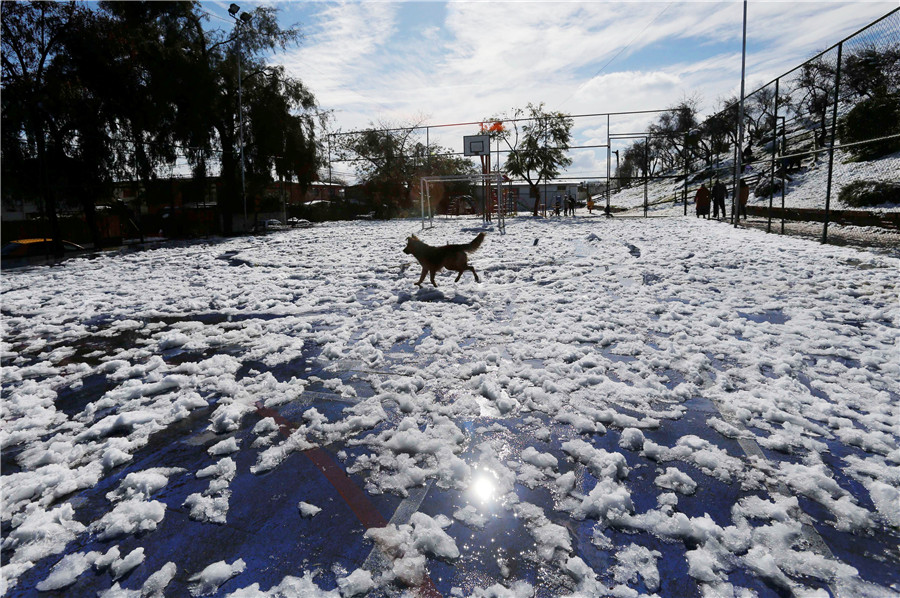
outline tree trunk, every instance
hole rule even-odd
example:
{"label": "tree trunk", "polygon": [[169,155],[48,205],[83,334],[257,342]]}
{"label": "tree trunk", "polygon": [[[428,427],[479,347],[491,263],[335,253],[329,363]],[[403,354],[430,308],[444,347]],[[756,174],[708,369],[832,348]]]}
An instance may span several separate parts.
{"label": "tree trunk", "polygon": [[47,163],[48,159],[46,143],[43,137],[42,129],[38,127],[39,134],[37,137],[40,177],[39,185],[41,190],[41,195],[44,201],[44,207],[50,230],[50,235],[52,242],[53,254],[57,257],[62,257],[63,253],[62,238],[61,229],[57,215],[55,194],[49,182]]}
{"label": "tree trunk", "polygon": [[233,217],[234,207],[238,202],[236,196],[239,192],[233,183],[237,179],[239,165],[233,151],[234,144],[233,139],[225,134],[224,127],[219,129],[220,136],[223,148],[220,179],[220,192],[217,196],[217,205],[222,217],[223,234],[228,235],[233,234]]}
{"label": "tree trunk", "polygon": [[539,217],[540,197],[539,184],[528,179],[525,179],[529,186],[532,194],[535,198],[533,212],[533,217]]}
{"label": "tree trunk", "polygon": [[100,249],[103,245],[103,240],[100,234],[93,198],[83,192],[81,199],[85,220],[95,249]]}

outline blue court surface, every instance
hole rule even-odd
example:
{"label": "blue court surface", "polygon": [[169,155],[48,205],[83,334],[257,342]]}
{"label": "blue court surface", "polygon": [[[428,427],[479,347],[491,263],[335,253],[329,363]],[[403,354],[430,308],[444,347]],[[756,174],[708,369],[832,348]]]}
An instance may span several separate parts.
{"label": "blue court surface", "polygon": [[469,258],[482,280],[439,273],[438,288],[414,286],[421,268],[399,250],[418,222],[336,223],[254,239],[191,244],[12,272],[3,283],[2,571],[4,596],[761,596],[899,596],[900,584],[900,366],[898,355],[897,257],[732,229],[721,222],[582,219],[570,221],[512,221],[504,231],[449,220],[417,234],[431,244],[466,242],[484,229],[486,243]]}

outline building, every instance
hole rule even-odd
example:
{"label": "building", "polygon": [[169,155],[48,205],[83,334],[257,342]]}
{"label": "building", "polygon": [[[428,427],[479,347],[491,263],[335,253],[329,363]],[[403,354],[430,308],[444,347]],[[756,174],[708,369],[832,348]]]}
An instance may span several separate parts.
{"label": "building", "polygon": [[[204,182],[188,177],[157,178],[148,184],[137,181],[122,181],[115,184],[110,197],[98,198],[95,208],[101,228],[101,235],[113,244],[125,238],[157,235],[179,237],[215,234],[222,232],[218,201],[223,194],[223,181],[218,177],[209,177]],[[247,197],[247,223],[243,222],[243,210],[238,209],[234,216],[234,230],[251,230],[255,222],[268,219],[283,220],[310,202],[343,201],[345,197],[345,186],[337,183],[313,182],[304,192],[298,183],[274,181],[268,184],[262,193]],[[2,204],[3,237],[9,239],[48,235],[42,202],[36,199],[4,197]],[[82,207],[63,196],[59,196],[57,213],[64,225],[66,239],[83,243],[90,241]]]}

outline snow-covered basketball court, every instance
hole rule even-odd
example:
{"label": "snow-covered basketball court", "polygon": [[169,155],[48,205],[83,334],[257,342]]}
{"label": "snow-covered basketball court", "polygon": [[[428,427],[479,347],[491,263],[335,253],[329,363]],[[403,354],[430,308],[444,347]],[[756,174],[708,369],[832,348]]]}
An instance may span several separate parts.
{"label": "snow-covered basketball court", "polygon": [[399,594],[458,596],[764,596],[813,595],[888,596],[900,593],[900,315],[897,258],[689,218],[509,219],[504,236],[494,229],[470,259],[483,281],[441,273],[437,288],[413,286],[421,270],[401,249],[412,232],[430,244],[469,242],[482,228],[479,220],[435,220],[435,228],[420,232],[418,220],[331,223],[259,237],[199,242],[3,273],[2,586],[6,596],[394,596]]}

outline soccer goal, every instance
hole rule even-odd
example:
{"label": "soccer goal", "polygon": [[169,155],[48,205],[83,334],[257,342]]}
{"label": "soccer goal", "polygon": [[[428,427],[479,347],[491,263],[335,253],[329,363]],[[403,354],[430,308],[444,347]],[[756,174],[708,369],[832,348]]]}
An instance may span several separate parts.
{"label": "soccer goal", "polygon": [[[484,210],[497,218],[497,225],[501,234],[505,234],[505,219],[509,193],[504,193],[504,177],[499,172],[484,174],[432,176],[420,177],[420,202],[421,208],[422,230],[433,227],[434,212],[432,206],[432,190],[434,185],[441,185],[454,182],[468,182],[474,184],[483,183],[486,191]],[[511,181],[507,180],[506,184],[507,188],[511,188]]]}
{"label": "soccer goal", "polygon": [[499,169],[495,172],[490,172],[490,135],[484,135],[463,136],[464,156],[478,156],[481,160],[483,174],[432,176],[421,177],[420,201],[422,214],[422,229],[433,227],[432,190],[432,185],[454,182],[482,183],[485,195],[482,215],[486,219],[496,214],[498,230],[505,235],[505,216],[508,209],[507,197],[510,193],[504,194],[503,185],[505,181],[511,189],[511,181],[500,173]]}

